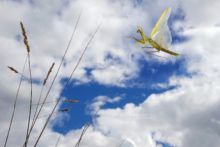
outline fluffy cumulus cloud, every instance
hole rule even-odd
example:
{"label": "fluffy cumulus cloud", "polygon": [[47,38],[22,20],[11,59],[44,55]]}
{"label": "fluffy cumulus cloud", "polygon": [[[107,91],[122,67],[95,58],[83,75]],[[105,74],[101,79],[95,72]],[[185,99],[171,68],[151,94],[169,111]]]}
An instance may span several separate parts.
{"label": "fluffy cumulus cloud", "polygon": [[[52,2],[48,0],[30,1],[20,1],[0,1],[0,43],[1,47],[0,52],[1,63],[0,86],[0,143],[4,142],[5,137],[16,91],[18,85],[19,77],[8,71],[5,66],[10,65],[21,71],[25,58],[25,51],[19,27],[19,20],[23,21],[26,27],[31,48],[31,54],[34,80],[34,100],[38,97],[40,89],[39,81],[43,79],[51,63],[56,62],[55,70],[57,69],[59,62],[80,12],[82,13],[79,25],[64,64],[49,97],[50,99],[58,98],[62,90],[60,80],[68,76],[79,57],[89,37],[99,24],[101,24],[100,30],[87,51],[83,61],[73,77],[79,84],[93,82],[97,82],[104,85],[125,86],[127,81],[138,76],[140,66],[137,61],[143,54],[134,44],[128,36],[134,35],[136,25],[142,25],[147,33],[149,33],[160,14],[166,6],[172,6],[175,14],[177,8],[181,8],[185,16],[183,20],[177,22],[173,25],[178,34],[188,38],[186,42],[176,43],[173,49],[181,53],[186,60],[186,69],[190,76],[171,76],[168,83],[161,85],[174,86],[175,88],[159,94],[152,94],[141,104],[126,103],[122,108],[103,109],[103,105],[120,101],[121,97],[109,98],[105,96],[96,97],[91,105],[94,110],[100,109],[94,119],[94,124],[90,126],[82,141],[81,147],[121,146],[148,147],[162,146],[162,143],[180,147],[205,147],[210,146],[219,147],[220,117],[219,113],[220,98],[218,94],[220,79],[220,69],[218,65],[220,52],[218,39],[220,32],[218,18],[220,2],[216,0],[208,1],[204,0],[200,1],[171,1],[167,2],[158,0],[154,1],[115,0],[81,0],[69,1],[56,0]],[[28,108],[29,84],[26,80],[22,86],[14,123],[8,146],[19,146],[24,139],[25,128]],[[53,131],[50,124],[40,142],[39,146],[54,146],[60,134]],[[71,146],[76,142],[82,129],[69,131],[66,135],[61,135],[60,146]],[[30,140],[30,146],[35,140],[45,119],[41,118],[38,122]],[[52,105],[47,105],[42,113],[48,114]],[[25,75],[29,76],[27,70]]]}
{"label": "fluffy cumulus cloud", "polygon": [[102,107],[103,106],[107,104],[108,103],[116,103],[118,102],[123,98],[119,97],[110,98],[106,96],[99,96],[95,98],[94,98],[92,103],[89,107],[89,109],[91,109],[90,111],[94,113],[97,113]]}

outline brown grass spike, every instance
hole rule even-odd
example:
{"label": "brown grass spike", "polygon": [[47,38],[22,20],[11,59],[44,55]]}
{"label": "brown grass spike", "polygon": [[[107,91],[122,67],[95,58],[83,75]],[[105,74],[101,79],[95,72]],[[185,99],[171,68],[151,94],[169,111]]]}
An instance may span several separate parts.
{"label": "brown grass spike", "polygon": [[52,64],[49,70],[45,79],[44,80],[43,85],[45,85],[48,79],[49,75],[50,75],[55,64],[56,63],[52,63]]}
{"label": "brown grass spike", "polygon": [[22,22],[20,22],[21,30],[22,30],[22,34],[24,39],[23,40],[26,47],[28,54],[30,51],[30,47],[29,46],[27,37],[26,32],[24,26]]}
{"label": "brown grass spike", "polygon": [[72,103],[76,103],[80,101],[78,100],[63,100],[63,102]]}
{"label": "brown grass spike", "polygon": [[7,67],[12,71],[17,74],[18,73],[19,73],[16,69],[10,66]]}

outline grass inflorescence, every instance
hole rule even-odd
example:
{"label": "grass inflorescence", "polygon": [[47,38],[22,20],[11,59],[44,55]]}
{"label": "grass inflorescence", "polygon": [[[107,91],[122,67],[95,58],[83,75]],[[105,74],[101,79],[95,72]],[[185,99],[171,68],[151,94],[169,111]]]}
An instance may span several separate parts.
{"label": "grass inflorescence", "polygon": [[[51,82],[49,82],[49,87],[45,94],[45,96],[43,96],[43,92],[46,85],[55,65],[54,61],[48,71],[45,77],[42,81],[41,90],[36,104],[33,104],[33,81],[31,63],[31,49],[28,40],[28,36],[24,25],[21,21],[20,24],[21,31],[23,38],[23,42],[25,46],[27,54],[26,57],[23,67],[22,72],[20,72],[15,68],[11,66],[8,66],[8,69],[16,74],[21,75],[14,102],[14,105],[10,121],[9,126],[4,144],[4,147],[6,147],[9,139],[10,133],[15,115],[19,92],[20,92],[21,85],[24,77],[24,73],[26,65],[28,65],[28,69],[29,75],[28,79],[30,87],[30,93],[28,115],[26,132],[23,147],[27,147],[28,146],[28,142],[31,136],[34,127],[35,127],[37,120],[41,117],[39,117],[45,104],[50,103],[55,103],[51,111],[47,116],[47,118],[37,138],[35,138],[36,140],[32,146],[36,147],[38,144],[44,132],[47,125],[50,121],[53,114],[54,114],[55,110],[60,113],[65,113],[70,111],[70,108],[68,108],[56,109],[59,103],[63,102],[64,103],[77,103],[80,101],[76,99],[62,99],[60,96],[57,100],[53,101],[47,101],[48,98],[52,88],[59,73],[69,49],[75,33],[78,26],[81,15],[81,12],[78,17],[72,33],[66,48],[60,62],[53,78]],[[99,25],[92,35],[91,35],[84,48],[78,60],[74,66],[72,71],[70,75],[64,85],[63,90],[64,91],[65,91],[71,80],[74,73],[78,67],[89,45],[90,45],[96,34],[99,29]],[[75,146],[79,147],[81,141],[83,136],[88,128],[89,128],[90,124],[86,124],[83,128],[83,130],[78,141]],[[60,136],[57,141],[55,146],[57,147],[59,143],[60,139]],[[36,105],[36,107],[34,111],[33,111],[34,107],[32,106]],[[32,115],[33,112],[33,116]]]}

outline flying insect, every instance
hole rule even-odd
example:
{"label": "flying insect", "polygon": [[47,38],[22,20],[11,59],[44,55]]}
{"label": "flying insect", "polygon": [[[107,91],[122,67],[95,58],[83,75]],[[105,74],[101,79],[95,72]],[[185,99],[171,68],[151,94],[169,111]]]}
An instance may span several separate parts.
{"label": "flying insect", "polygon": [[[144,32],[142,28],[138,26],[137,29],[137,33],[139,33],[141,37],[141,39],[138,39],[134,37],[133,38],[138,44],[143,45],[143,48],[153,48],[156,50],[152,51],[151,52],[151,53],[155,52],[159,52],[161,51],[174,56],[178,56],[179,54],[168,49],[170,47],[172,40],[171,32],[170,31],[167,23],[171,12],[171,8],[166,8],[162,14],[154,27],[151,32],[150,37],[147,37]],[[151,46],[146,46],[146,45],[150,45]]]}

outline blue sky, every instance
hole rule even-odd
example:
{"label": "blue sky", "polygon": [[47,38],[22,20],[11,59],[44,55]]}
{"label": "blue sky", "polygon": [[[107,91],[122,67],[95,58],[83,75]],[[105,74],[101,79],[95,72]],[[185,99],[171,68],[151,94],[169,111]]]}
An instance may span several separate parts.
{"label": "blue sky", "polygon": [[[131,85],[129,86],[121,87],[109,85],[104,85],[93,81],[89,83],[83,84],[78,84],[73,81],[72,82],[64,92],[63,90],[61,96],[72,99],[78,99],[81,101],[77,104],[62,104],[60,108],[72,108],[67,114],[71,116],[65,119],[62,124],[58,124],[53,126],[54,131],[65,134],[72,130],[81,128],[84,124],[88,122],[92,122],[92,118],[91,114],[88,114],[88,106],[93,102],[93,98],[100,96],[107,96],[112,98],[118,96],[124,98],[118,102],[111,104],[105,104],[101,109],[116,108],[122,108],[128,103],[132,103],[138,105],[145,101],[147,97],[154,93],[162,93],[175,87],[172,86],[163,88],[158,88],[154,87],[154,85],[163,83],[164,84],[168,83],[169,77],[174,76],[189,76],[186,70],[185,65],[185,60],[184,55],[176,58],[175,63],[170,61],[164,63],[156,60],[150,54],[146,57],[151,59],[147,61],[142,56],[138,61],[138,65],[140,69],[137,77],[132,79],[127,80],[125,85]],[[173,43],[181,43],[186,41],[186,37],[177,34],[173,28],[172,29],[172,24],[176,21],[184,21],[184,15],[180,7],[176,12],[172,14],[169,20],[169,27],[171,31]],[[88,77],[90,73],[91,73],[92,69],[88,69]],[[64,83],[66,79],[62,79],[62,83]],[[174,58],[176,57],[168,57],[170,58]],[[166,58],[161,60],[167,60]],[[155,58],[160,58],[159,56]],[[137,28],[133,28],[134,30]]]}
{"label": "blue sky", "polygon": [[135,85],[130,87],[107,86],[99,84],[95,82],[91,82],[86,84],[79,85],[74,83],[74,80],[66,90],[62,92],[62,96],[67,98],[74,99],[79,99],[81,102],[74,104],[65,104],[61,105],[61,108],[71,108],[71,111],[67,113],[71,116],[64,120],[63,124],[60,126],[59,124],[54,126],[54,130],[65,134],[73,129],[78,129],[82,127],[86,123],[91,121],[91,116],[87,113],[88,105],[92,103],[93,98],[101,95],[110,97],[114,97],[119,96],[123,98],[121,101],[113,104],[106,104],[102,109],[112,108],[116,108],[118,107],[123,108],[126,103],[133,103],[137,105],[143,102],[147,97],[153,93],[162,93],[167,90],[174,88],[175,87],[159,88],[154,88],[153,85],[161,83],[168,83],[168,78],[174,75],[179,76],[188,76],[184,67],[185,60],[181,58],[174,62],[161,63],[157,61],[149,61],[141,60],[139,64],[141,69],[139,74],[137,78],[127,81],[127,85]]}
{"label": "blue sky", "polygon": [[[132,79],[131,81],[127,81],[127,84],[139,83],[139,86],[125,87],[108,86],[97,84],[99,83],[92,82],[88,84],[78,85],[74,85],[74,81],[63,93],[62,96],[69,98],[78,99],[81,101],[76,104],[62,104],[60,108],[72,108],[67,114],[71,116],[63,120],[62,124],[58,124],[53,126],[54,131],[65,134],[72,130],[76,129],[80,129],[85,123],[92,122],[92,114],[88,113],[89,109],[88,107],[92,102],[93,98],[102,95],[112,97],[120,96],[123,99],[118,102],[111,104],[105,104],[101,109],[116,108],[123,108],[125,104],[130,103],[134,103],[132,104],[138,105],[144,101],[149,95],[158,93],[162,93],[175,87],[160,88],[156,88],[152,87],[153,84],[164,83],[168,82],[166,78],[174,75],[179,76],[188,76],[184,68],[184,60],[179,60],[174,63],[170,63],[162,64],[157,62],[149,63],[145,61],[141,61],[140,64],[142,66],[139,75],[136,79]],[[156,143],[166,147],[172,147],[172,145],[159,141]],[[151,70],[154,69],[154,71]]]}

